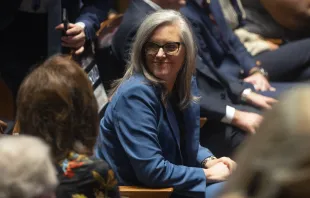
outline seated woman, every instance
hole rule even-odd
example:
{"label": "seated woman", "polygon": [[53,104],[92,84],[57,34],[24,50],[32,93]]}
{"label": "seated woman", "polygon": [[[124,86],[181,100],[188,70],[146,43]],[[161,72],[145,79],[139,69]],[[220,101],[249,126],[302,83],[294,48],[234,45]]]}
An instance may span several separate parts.
{"label": "seated woman", "polygon": [[90,197],[119,197],[117,183],[114,177],[113,171],[108,169],[108,165],[104,161],[90,157],[94,146],[99,129],[98,107],[97,102],[94,96],[91,84],[83,70],[75,63],[67,58],[59,56],[55,56],[46,61],[26,77],[19,90],[17,102],[17,119],[20,125],[20,133],[36,136],[41,138],[50,145],[52,152],[53,159],[58,171],[58,177],[60,184],[56,191],[56,195],[60,198]]}
{"label": "seated woman", "polygon": [[115,87],[111,92],[111,100],[100,125],[100,132],[96,147],[96,156],[106,160],[113,169],[121,185],[139,185],[151,187],[174,187],[173,196],[210,197],[214,196],[223,183],[217,183],[226,180],[234,168],[235,164],[231,159],[224,157],[216,160],[209,150],[200,146],[199,141],[199,112],[198,97],[194,95],[197,90],[194,78],[192,79],[195,69],[196,48],[192,33],[187,23],[180,13],[170,10],[160,10],[147,17],[140,27],[132,47],[131,59],[124,77],[117,82]]}
{"label": "seated woman", "polygon": [[221,198],[303,198],[310,197],[310,190],[309,186],[310,178],[310,132],[310,115],[309,111],[306,107],[310,106],[310,87],[297,88],[287,93],[273,109],[265,114],[265,118],[256,135],[250,138],[239,152],[236,158],[238,163],[238,168],[226,184],[224,191]]}
{"label": "seated woman", "polygon": [[56,171],[51,159],[49,147],[44,142],[38,138],[27,136],[2,136],[0,139],[0,168],[1,172],[0,187],[0,198],[54,198],[55,193],[54,192],[58,184],[57,180]]}

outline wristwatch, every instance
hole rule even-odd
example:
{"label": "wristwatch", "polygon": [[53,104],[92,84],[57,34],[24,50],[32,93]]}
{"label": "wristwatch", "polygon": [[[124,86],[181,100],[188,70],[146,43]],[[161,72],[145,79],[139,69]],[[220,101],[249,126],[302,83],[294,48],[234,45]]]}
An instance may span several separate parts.
{"label": "wristwatch", "polygon": [[218,158],[214,157],[216,156],[210,156],[206,158],[201,162],[201,166],[204,168],[208,168],[206,166],[207,162]]}
{"label": "wristwatch", "polygon": [[263,74],[262,75],[266,78],[268,78],[268,73],[264,68],[260,67],[254,67],[256,68],[252,71],[251,71],[250,75],[257,73]]}

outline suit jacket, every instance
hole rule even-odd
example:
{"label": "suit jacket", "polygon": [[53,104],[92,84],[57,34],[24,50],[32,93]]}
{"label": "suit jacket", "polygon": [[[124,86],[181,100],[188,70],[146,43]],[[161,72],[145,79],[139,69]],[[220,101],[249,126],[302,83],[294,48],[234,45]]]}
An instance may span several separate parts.
{"label": "suit jacket", "polygon": [[154,12],[155,10],[150,6],[142,0],[133,0],[124,14],[123,19],[123,20],[113,38],[112,43],[112,49],[113,53],[118,60],[118,64],[122,65],[124,69],[128,58],[129,51],[133,42],[135,36],[138,29],[147,15]]}
{"label": "suit jacket", "polygon": [[[62,4],[64,8],[67,8],[70,22],[74,22],[77,21],[85,23],[85,28],[86,38],[90,39],[94,38],[96,32],[99,28],[102,21],[106,18],[108,10],[111,6],[112,0],[104,0],[106,1],[98,0],[82,0],[83,4],[82,8],[80,8],[80,0],[62,0]],[[0,30],[5,28],[13,21],[14,17],[17,12],[22,0],[11,0],[9,1],[2,1],[0,4]]]}
{"label": "suit jacket", "polygon": [[240,41],[235,35],[227,24],[224,17],[220,6],[218,1],[211,1],[209,7],[212,14],[216,22],[212,21],[209,17],[207,11],[198,5],[195,0],[188,0],[186,6],[181,9],[182,13],[187,17],[192,24],[193,29],[198,41],[199,49],[199,55],[202,57],[203,61],[208,62],[211,56],[214,64],[219,71],[223,74],[232,79],[240,79],[240,72],[247,76],[251,68],[256,65],[254,60]]}
{"label": "suit jacket", "polygon": [[[175,191],[180,191],[199,197],[204,197],[206,186],[206,179],[202,169],[198,168],[204,159],[212,154],[209,150],[200,146],[199,141],[200,132],[199,121],[199,105],[193,103],[182,112],[185,125],[185,142],[181,153],[180,144],[180,133],[176,118],[169,102],[166,106],[161,102],[161,89],[149,84],[144,76],[136,74],[122,84],[114,95],[105,113],[105,117],[101,120],[100,127],[100,132],[95,150],[97,157],[104,158],[115,172],[120,185],[141,185],[153,187],[174,187]],[[197,91],[196,84],[193,80],[193,92]]]}

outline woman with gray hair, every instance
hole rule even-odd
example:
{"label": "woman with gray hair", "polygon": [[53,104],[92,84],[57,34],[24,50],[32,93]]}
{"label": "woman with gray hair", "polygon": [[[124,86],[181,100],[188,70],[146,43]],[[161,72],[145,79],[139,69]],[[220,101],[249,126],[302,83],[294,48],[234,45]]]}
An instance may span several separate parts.
{"label": "woman with gray hair", "polygon": [[57,178],[57,174],[51,159],[50,150],[48,146],[44,142],[37,138],[28,136],[2,136],[0,139],[0,168],[1,172],[0,187],[0,198],[50,198],[55,197],[54,194],[55,189],[58,183]]}
{"label": "woman with gray hair", "polygon": [[123,78],[116,82],[115,87],[111,92],[111,100],[100,125],[100,134],[97,142],[96,151],[97,156],[106,160],[114,171],[121,185],[139,185],[151,187],[174,187],[174,197],[214,197],[222,183],[216,183],[226,180],[234,168],[235,164],[230,158],[224,158],[216,159],[209,150],[200,146],[199,141],[199,109],[196,84],[193,76],[195,70],[196,48],[191,30],[188,24],[178,11],[162,10],[154,13],[147,17],[138,30],[132,49],[131,56],[126,73]]}

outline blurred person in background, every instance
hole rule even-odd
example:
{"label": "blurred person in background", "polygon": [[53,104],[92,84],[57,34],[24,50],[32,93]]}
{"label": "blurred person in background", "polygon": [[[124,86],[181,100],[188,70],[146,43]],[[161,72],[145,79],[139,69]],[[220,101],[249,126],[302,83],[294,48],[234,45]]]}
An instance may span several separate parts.
{"label": "blurred person in background", "polygon": [[20,135],[22,136],[0,136],[0,167],[1,171],[0,188],[0,198],[55,198],[55,190],[58,184],[57,177],[57,173],[52,160],[49,146],[40,139],[35,137]]}
{"label": "blurred person in background", "polygon": [[238,168],[230,178],[224,188],[221,198],[292,198],[305,198],[310,196],[309,182],[310,182],[310,125],[310,113],[308,108],[310,105],[310,87],[300,87],[285,93],[279,103],[275,105],[273,109],[264,115],[264,120],[256,135],[248,139],[240,149],[236,156],[236,160],[238,164]]}

